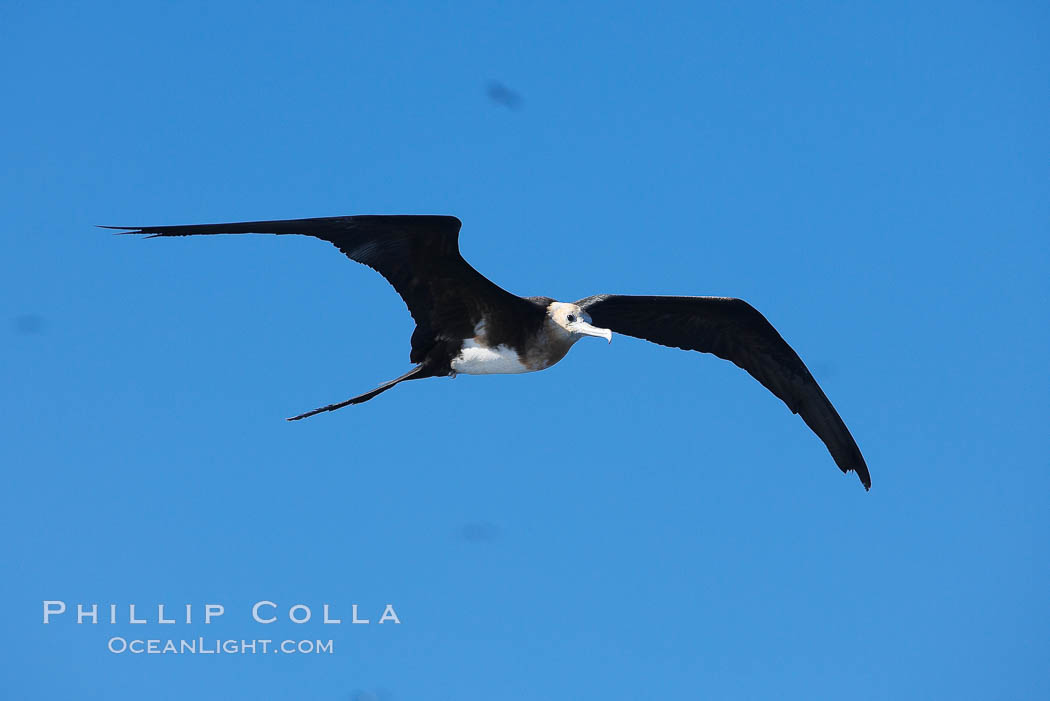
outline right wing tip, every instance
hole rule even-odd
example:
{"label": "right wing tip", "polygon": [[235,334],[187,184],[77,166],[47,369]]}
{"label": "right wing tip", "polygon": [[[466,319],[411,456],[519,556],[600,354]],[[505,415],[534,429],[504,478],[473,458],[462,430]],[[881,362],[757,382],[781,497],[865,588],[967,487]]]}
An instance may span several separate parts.
{"label": "right wing tip", "polygon": [[870,475],[866,469],[862,471],[857,469],[857,473],[860,480],[866,491],[870,491],[872,483],[871,480]]}
{"label": "right wing tip", "polygon": [[866,492],[870,490],[872,484],[870,474],[864,461],[863,458],[858,456],[858,460],[854,462],[848,467],[844,467],[843,471],[848,474],[849,470],[855,472],[862,485],[864,486]]}

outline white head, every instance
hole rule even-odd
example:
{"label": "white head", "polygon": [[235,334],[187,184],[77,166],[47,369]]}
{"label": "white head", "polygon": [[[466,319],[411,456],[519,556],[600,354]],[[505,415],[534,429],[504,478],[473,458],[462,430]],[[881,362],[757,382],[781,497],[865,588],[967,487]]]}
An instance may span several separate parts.
{"label": "white head", "polygon": [[604,338],[611,343],[612,337],[612,330],[595,327],[591,325],[592,317],[576,304],[559,302],[552,302],[547,309],[547,314],[555,326],[569,334],[573,342],[584,336],[592,336]]}

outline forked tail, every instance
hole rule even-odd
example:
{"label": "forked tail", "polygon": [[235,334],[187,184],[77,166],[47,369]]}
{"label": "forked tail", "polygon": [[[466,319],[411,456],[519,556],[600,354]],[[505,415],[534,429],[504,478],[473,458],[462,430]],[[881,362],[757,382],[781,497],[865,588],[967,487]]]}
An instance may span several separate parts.
{"label": "forked tail", "polygon": [[349,405],[360,404],[388,390],[403,381],[415,378],[421,379],[431,375],[423,373],[422,377],[417,377],[425,371],[422,364],[417,366],[405,374],[381,385],[373,390],[341,402],[321,407],[287,419],[289,421],[294,421],[309,417],[320,413],[339,409]]}

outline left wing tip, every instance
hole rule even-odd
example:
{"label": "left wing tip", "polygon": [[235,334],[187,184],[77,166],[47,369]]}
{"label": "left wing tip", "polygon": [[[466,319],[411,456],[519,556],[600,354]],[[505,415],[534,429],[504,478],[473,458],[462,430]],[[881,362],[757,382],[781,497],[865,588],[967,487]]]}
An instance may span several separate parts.
{"label": "left wing tip", "polygon": [[109,226],[111,225],[96,225],[96,227],[111,230],[115,230],[115,235],[141,234],[146,233],[141,227]]}

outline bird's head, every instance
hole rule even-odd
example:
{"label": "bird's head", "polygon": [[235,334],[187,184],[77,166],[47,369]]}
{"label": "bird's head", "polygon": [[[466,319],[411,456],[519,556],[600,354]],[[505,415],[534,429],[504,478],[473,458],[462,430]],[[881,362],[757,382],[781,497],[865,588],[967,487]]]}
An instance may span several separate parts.
{"label": "bird's head", "polygon": [[571,338],[573,342],[583,336],[591,336],[604,338],[611,343],[612,337],[612,330],[595,327],[591,324],[592,318],[580,306],[571,303],[553,302],[548,306],[547,314],[555,326],[567,333]]}

